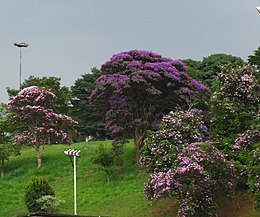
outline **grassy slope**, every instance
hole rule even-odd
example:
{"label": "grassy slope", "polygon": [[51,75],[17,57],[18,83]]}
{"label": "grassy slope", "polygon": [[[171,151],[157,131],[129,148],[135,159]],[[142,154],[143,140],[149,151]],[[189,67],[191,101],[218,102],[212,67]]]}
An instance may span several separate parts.
{"label": "grassy slope", "polygon": [[[58,198],[66,201],[62,207],[62,211],[69,214],[73,214],[73,170],[69,158],[64,155],[63,151],[69,148],[81,150],[82,155],[77,164],[77,200],[78,214],[83,215],[103,215],[119,217],[139,217],[144,216],[165,217],[176,216],[177,203],[173,201],[165,199],[155,202],[153,206],[149,206],[149,202],[145,199],[143,192],[143,182],[147,180],[147,175],[138,167],[134,165],[134,153],[132,148],[132,144],[127,145],[125,155],[124,153],[125,164],[123,168],[112,176],[110,183],[106,183],[106,177],[104,173],[97,165],[93,165],[89,160],[95,149],[101,142],[91,142],[89,143],[80,143],[74,144],[69,147],[66,145],[60,145],[46,146],[44,153],[44,160],[42,168],[38,169],[36,166],[36,157],[33,149],[29,149],[23,150],[22,155],[11,159],[6,165],[6,173],[4,177],[0,178],[0,187],[1,191],[0,198],[0,217],[13,217],[19,214],[25,214],[27,211],[24,202],[24,190],[27,183],[33,175],[46,175],[54,189]],[[252,199],[242,191],[239,196],[232,201],[232,200],[221,197],[219,200],[221,217],[256,217],[260,215],[252,208]],[[101,143],[110,146],[110,141],[106,141]]]}

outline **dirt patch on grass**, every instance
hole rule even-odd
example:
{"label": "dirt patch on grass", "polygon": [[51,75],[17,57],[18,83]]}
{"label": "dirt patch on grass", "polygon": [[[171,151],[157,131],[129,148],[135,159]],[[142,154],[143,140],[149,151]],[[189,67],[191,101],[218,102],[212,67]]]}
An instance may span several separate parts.
{"label": "dirt patch on grass", "polygon": [[[245,190],[237,190],[235,196],[225,196],[225,195],[221,193],[217,193],[215,197],[216,201],[218,205],[218,211],[219,217],[258,217],[260,216],[260,212],[256,211],[253,207],[253,198],[252,194],[251,194]],[[147,217],[176,217],[177,215],[178,205],[178,201],[169,199],[162,199],[152,203],[152,205],[146,210],[145,215]]]}

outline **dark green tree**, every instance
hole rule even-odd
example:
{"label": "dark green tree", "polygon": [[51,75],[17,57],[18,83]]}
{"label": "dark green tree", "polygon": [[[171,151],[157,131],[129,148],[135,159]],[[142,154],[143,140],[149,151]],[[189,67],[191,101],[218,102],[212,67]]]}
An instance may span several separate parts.
{"label": "dark green tree", "polygon": [[256,69],[255,75],[259,82],[260,78],[260,47],[257,47],[259,48],[255,50],[253,55],[251,55],[248,57],[248,61],[250,65],[255,67]]}
{"label": "dark green tree", "polygon": [[243,66],[246,63],[239,57],[238,57],[222,53],[218,54],[213,54],[203,59],[199,67],[199,69],[201,72],[198,77],[201,82],[208,87],[213,91],[219,90],[218,89],[219,85],[218,84],[216,76],[221,70],[224,65],[227,65],[231,67]]}
{"label": "dark green tree", "polygon": [[5,161],[9,160],[9,157],[12,155],[17,155],[19,154],[20,146],[13,144],[12,145],[10,141],[10,137],[12,130],[12,125],[10,119],[9,120],[10,115],[6,109],[6,104],[0,104],[0,175],[3,176],[4,174],[4,167]]}
{"label": "dark green tree", "polygon": [[[43,78],[31,76],[23,82],[21,86],[21,89],[32,86],[37,86],[44,89],[49,91],[55,94],[57,98],[54,106],[54,110],[56,113],[69,114],[69,108],[70,108],[69,104],[70,96],[70,92],[69,88],[65,86],[61,86],[61,78],[55,77],[41,77]],[[10,99],[17,95],[20,90],[13,89],[7,88],[8,96],[9,94]]]}
{"label": "dark green tree", "polygon": [[72,106],[71,111],[71,115],[74,119],[78,121],[77,132],[81,138],[88,136],[92,136],[96,138],[103,138],[107,137],[107,136],[102,115],[97,112],[97,108],[89,102],[89,98],[91,94],[93,89],[95,89],[96,85],[95,83],[96,79],[100,76],[100,71],[96,68],[92,68],[91,73],[85,74],[80,77],[82,78],[77,79],[74,84],[71,88],[71,102]]}
{"label": "dark green tree", "polygon": [[181,60],[185,63],[187,67],[187,71],[189,75],[190,76],[195,79],[197,80],[201,80],[200,79],[201,70],[200,72],[201,61],[199,61],[191,59],[183,59],[185,60]]}

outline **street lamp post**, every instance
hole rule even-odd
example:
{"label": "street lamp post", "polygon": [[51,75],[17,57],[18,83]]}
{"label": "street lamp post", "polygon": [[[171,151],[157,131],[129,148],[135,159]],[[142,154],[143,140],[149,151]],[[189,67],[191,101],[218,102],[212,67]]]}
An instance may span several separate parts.
{"label": "street lamp post", "polygon": [[[70,157],[72,164],[74,168],[74,215],[77,215],[76,204],[76,158],[79,157],[80,157],[80,152],[82,151],[78,150],[73,150],[69,149],[65,151],[64,150],[64,154]],[[73,163],[71,157],[73,156]]]}
{"label": "street lamp post", "polygon": [[256,10],[260,13],[260,6],[258,6],[257,8],[256,6]]}
{"label": "street lamp post", "polygon": [[14,46],[18,47],[19,49],[20,47],[20,63],[19,78],[19,89],[21,89],[21,83],[22,69],[22,48],[30,46],[26,43],[14,43]]}

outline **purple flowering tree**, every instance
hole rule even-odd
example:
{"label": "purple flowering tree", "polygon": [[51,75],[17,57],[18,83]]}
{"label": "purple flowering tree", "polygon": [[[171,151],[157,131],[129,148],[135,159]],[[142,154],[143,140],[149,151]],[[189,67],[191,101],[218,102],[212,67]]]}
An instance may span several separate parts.
{"label": "purple flowering tree", "polygon": [[225,155],[219,152],[213,144],[209,142],[208,130],[203,120],[202,111],[197,109],[193,109],[189,111],[183,111],[171,112],[163,117],[159,130],[149,134],[142,149],[141,163],[145,166],[150,174],[150,177],[147,183],[145,183],[145,191],[147,198],[151,200],[156,198],[165,197],[173,198],[179,200],[180,206],[178,213],[179,217],[190,216],[198,217],[203,216],[216,216],[216,205],[213,199],[213,191],[218,188],[229,190],[233,190],[234,184],[234,165],[230,163],[225,159]]}
{"label": "purple flowering tree", "polygon": [[52,107],[56,97],[52,92],[33,86],[22,89],[8,104],[8,109],[13,113],[12,122],[16,127],[14,139],[14,143],[18,143],[28,145],[33,147],[37,153],[38,167],[41,167],[42,163],[42,158],[44,146],[46,144],[49,142],[50,138],[55,138],[70,142],[69,132],[77,122],[70,117],[62,114],[58,114],[53,111]]}
{"label": "purple flowering tree", "polygon": [[96,81],[96,88],[92,93],[91,100],[97,104],[100,109],[104,112],[106,123],[106,127],[114,139],[113,143],[116,147],[120,147],[121,142],[129,138],[134,138],[134,142],[136,153],[136,161],[139,162],[139,151],[143,143],[147,130],[155,127],[158,123],[164,114],[166,114],[177,106],[189,107],[195,101],[191,100],[200,94],[200,99],[204,97],[208,91],[207,87],[190,77],[186,71],[186,67],[181,61],[168,58],[164,58],[160,55],[148,51],[132,50],[125,52],[119,53],[113,56],[109,61],[102,65],[101,70],[101,75]]}

